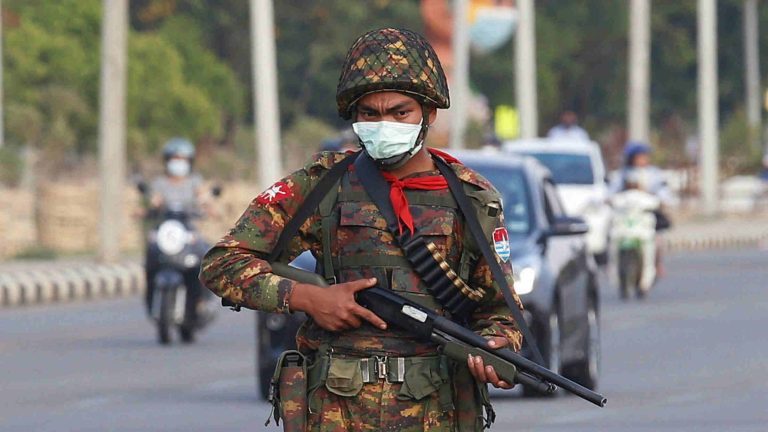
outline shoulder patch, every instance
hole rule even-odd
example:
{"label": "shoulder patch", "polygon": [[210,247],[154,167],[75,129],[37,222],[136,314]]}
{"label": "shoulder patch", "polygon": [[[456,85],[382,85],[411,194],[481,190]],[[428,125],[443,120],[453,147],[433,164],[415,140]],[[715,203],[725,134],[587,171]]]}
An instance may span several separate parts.
{"label": "shoulder patch", "polygon": [[508,233],[505,227],[498,227],[493,232],[494,250],[503,263],[509,260],[511,253]]}
{"label": "shoulder patch", "polygon": [[282,181],[278,181],[263,192],[257,197],[257,202],[262,205],[266,205],[274,203],[293,196],[293,192],[289,185]]}

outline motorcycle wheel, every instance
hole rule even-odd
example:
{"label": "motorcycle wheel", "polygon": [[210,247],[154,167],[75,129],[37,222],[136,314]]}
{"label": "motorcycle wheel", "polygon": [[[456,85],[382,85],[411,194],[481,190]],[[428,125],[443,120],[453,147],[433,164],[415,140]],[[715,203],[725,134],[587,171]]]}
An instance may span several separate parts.
{"label": "motorcycle wheel", "polygon": [[639,249],[633,249],[620,250],[618,266],[619,270],[620,295],[623,300],[628,299],[633,292],[640,296],[639,282],[642,263]]}
{"label": "motorcycle wheel", "polygon": [[180,338],[182,342],[187,343],[193,343],[195,340],[195,333],[193,328],[189,328],[184,326],[185,327],[180,327],[179,332]]}
{"label": "motorcycle wheel", "polygon": [[[536,326],[535,337],[539,345],[542,357],[547,368],[555,373],[559,373],[561,368],[561,352],[559,307],[557,301],[554,301],[549,315]],[[523,386],[523,397],[553,397],[557,395],[558,391],[548,394],[542,393],[531,387]]]}
{"label": "motorcycle wheel", "polygon": [[158,332],[158,340],[160,344],[166,345],[171,343],[171,329],[173,322],[175,299],[174,292],[170,290],[163,290],[160,296],[160,312],[157,324]]}

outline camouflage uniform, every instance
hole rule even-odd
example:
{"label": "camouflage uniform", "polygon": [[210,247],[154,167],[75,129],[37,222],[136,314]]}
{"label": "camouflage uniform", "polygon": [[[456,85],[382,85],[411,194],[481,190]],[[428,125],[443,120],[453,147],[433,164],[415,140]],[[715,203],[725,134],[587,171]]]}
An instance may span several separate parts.
{"label": "camouflage uniform", "polygon": [[[483,424],[483,405],[488,402],[485,385],[477,385],[466,366],[437,355],[436,347],[392,326],[383,331],[365,322],[358,328],[334,333],[323,330],[310,317],[297,334],[297,347],[309,360],[308,374],[310,378],[308,423],[310,430],[323,431],[368,430],[416,431],[425,430],[479,430]],[[229,234],[219,241],[203,260],[201,278],[212,291],[246,307],[269,312],[289,312],[286,301],[295,285],[294,281],[274,275],[266,259],[283,229],[324,174],[344,157],[343,153],[323,152],[303,168],[279,181],[254,200]],[[307,249],[320,261],[324,263],[324,250],[330,250],[335,275],[340,283],[375,276],[380,284],[441,313],[445,313],[411,268],[387,227],[386,222],[359,182],[352,168],[341,179],[330,215],[332,223],[325,233],[319,209],[309,217],[289,244],[281,259],[290,261]],[[428,237],[457,272],[473,287],[486,289],[487,295],[469,318],[469,326],[480,335],[506,337],[515,351],[520,349],[522,337],[484,258],[466,243],[472,241],[449,190],[406,190],[413,221],[420,233]],[[454,169],[477,210],[489,242],[493,231],[504,226],[498,193],[486,179],[459,163],[452,163]],[[337,375],[333,365],[344,365],[348,359],[359,372],[359,359],[373,356],[406,358],[413,373],[402,382],[386,379],[367,382],[345,380],[344,369]],[[338,98],[340,115],[345,116],[356,99],[341,83]],[[419,92],[425,102],[447,108],[447,87],[443,92]],[[512,287],[512,264],[496,257]],[[427,64],[439,63],[430,48],[419,52],[427,57]],[[367,74],[360,61],[355,68],[370,80],[377,74]],[[403,36],[396,29],[385,29],[378,32],[387,35]],[[440,175],[436,172],[413,173],[412,177]],[[398,78],[407,75],[407,67],[396,70]],[[445,81],[441,68],[432,79]],[[360,46],[361,38],[350,52],[359,54]],[[418,76],[402,81],[410,85]],[[395,40],[391,50],[400,50]],[[349,69],[342,72],[342,84]],[[371,64],[371,55],[362,57]],[[283,415],[290,417],[290,409]]]}

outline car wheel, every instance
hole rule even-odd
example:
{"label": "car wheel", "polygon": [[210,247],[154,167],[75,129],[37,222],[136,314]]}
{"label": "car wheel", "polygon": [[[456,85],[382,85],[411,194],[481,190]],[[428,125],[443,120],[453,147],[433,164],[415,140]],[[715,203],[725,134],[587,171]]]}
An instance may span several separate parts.
{"label": "car wheel", "polygon": [[587,336],[584,341],[585,345],[585,357],[578,361],[563,368],[563,375],[589,389],[596,390],[599,376],[601,357],[601,345],[599,315],[596,300],[592,299],[589,304],[587,312]]}
{"label": "car wheel", "polygon": [[[556,373],[560,373],[561,354],[559,306],[557,302],[554,302],[548,317],[541,322],[537,324],[536,337],[546,368]],[[550,397],[556,395],[557,392],[549,394],[542,393],[531,387],[523,386],[523,393],[525,397]]]}

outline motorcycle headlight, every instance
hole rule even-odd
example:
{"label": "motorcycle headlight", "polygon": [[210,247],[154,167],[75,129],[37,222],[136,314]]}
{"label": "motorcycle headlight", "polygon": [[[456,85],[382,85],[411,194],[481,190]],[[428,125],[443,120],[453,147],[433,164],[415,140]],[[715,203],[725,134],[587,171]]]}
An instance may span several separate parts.
{"label": "motorcycle headlight", "polygon": [[515,291],[518,295],[524,295],[529,293],[533,290],[536,277],[536,270],[532,267],[523,267],[520,271],[515,273],[514,287]]}
{"label": "motorcycle headlight", "polygon": [[175,255],[181,252],[187,244],[189,236],[187,230],[181,222],[174,220],[167,220],[160,225],[157,231],[157,244],[162,253],[169,255]]}

